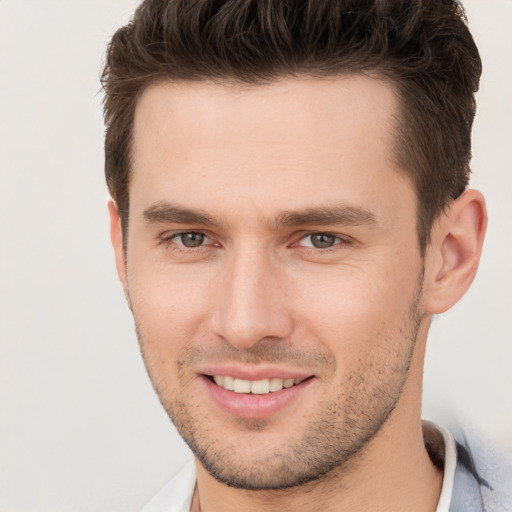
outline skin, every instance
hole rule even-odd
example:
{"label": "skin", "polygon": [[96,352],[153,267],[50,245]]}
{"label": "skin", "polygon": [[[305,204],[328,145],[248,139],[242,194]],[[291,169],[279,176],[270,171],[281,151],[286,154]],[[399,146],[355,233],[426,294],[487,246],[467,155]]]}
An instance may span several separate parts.
{"label": "skin", "polygon": [[[450,205],[437,222],[425,258],[420,255],[416,226],[417,197],[410,180],[393,160],[393,122],[398,103],[390,84],[365,76],[346,76],[328,80],[290,78],[262,86],[208,83],[160,83],[149,87],[138,102],[135,119],[127,251],[123,247],[120,220],[114,203],[110,203],[111,231],[119,275],[135,319],[145,364],[161,402],[196,455],[197,485],[192,510],[394,510],[435,511],[443,474],[434,468],[424,448],[421,426],[421,384],[425,344],[431,315],[448,309],[464,294],[476,271],[486,223],[484,200],[477,191],[468,191]],[[219,367],[245,372],[295,372],[310,378],[293,399],[264,417],[241,417],[224,410],[211,397],[205,375]],[[200,237],[197,247],[185,247],[183,242]],[[326,246],[314,247],[320,239]]]}

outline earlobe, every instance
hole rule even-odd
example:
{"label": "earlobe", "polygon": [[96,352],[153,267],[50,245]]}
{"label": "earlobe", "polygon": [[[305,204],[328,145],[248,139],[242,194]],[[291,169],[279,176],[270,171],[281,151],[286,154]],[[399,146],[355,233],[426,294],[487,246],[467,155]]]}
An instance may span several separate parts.
{"label": "earlobe", "polygon": [[112,245],[114,250],[117,273],[121,282],[129,305],[130,303],[128,296],[127,276],[126,267],[126,257],[121,219],[116,205],[111,198],[108,202],[108,206],[110,221],[110,233]]}
{"label": "earlobe", "polygon": [[460,300],[470,286],[475,276],[479,263],[487,222],[487,216],[484,198],[481,193],[475,190],[468,190],[452,202],[446,212],[442,213],[432,233],[432,240],[426,254],[426,279],[424,289],[424,302],[425,310],[432,314],[438,314],[447,310]]}

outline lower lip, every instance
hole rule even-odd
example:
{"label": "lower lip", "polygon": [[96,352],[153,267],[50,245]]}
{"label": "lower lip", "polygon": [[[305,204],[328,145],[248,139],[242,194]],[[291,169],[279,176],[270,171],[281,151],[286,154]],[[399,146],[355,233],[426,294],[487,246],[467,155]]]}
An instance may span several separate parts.
{"label": "lower lip", "polygon": [[261,395],[254,394],[236,393],[219,386],[213,382],[206,376],[201,377],[210,395],[215,403],[223,410],[229,414],[239,418],[254,419],[269,417],[289,405],[296,400],[308,389],[315,378],[310,378],[300,383],[289,388],[284,388],[280,391],[270,393]]}

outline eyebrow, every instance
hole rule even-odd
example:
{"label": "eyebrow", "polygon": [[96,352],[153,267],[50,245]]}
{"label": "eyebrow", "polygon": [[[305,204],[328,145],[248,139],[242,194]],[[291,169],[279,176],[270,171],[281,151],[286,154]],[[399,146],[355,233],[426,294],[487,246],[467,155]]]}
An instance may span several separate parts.
{"label": "eyebrow", "polygon": [[342,206],[338,207],[327,207],[313,208],[297,211],[286,211],[281,213],[276,220],[276,225],[293,226],[316,225],[321,226],[338,224],[348,226],[373,225],[377,225],[377,220],[374,214],[368,210],[362,208],[349,206]]}
{"label": "eyebrow", "polygon": [[160,223],[195,224],[214,226],[218,224],[213,218],[204,211],[185,208],[170,204],[166,202],[159,202],[145,209],[143,213],[144,218],[149,222]]}
{"label": "eyebrow", "polygon": [[[337,207],[326,207],[310,208],[294,211],[284,211],[279,214],[273,224],[277,228],[281,226],[302,226],[313,225],[320,226],[335,225],[356,226],[367,225],[372,226],[377,224],[377,219],[373,213],[363,208],[348,206],[339,206]],[[143,217],[149,222],[160,223],[193,224],[217,227],[220,223],[203,210],[189,209],[161,201],[143,210]]]}

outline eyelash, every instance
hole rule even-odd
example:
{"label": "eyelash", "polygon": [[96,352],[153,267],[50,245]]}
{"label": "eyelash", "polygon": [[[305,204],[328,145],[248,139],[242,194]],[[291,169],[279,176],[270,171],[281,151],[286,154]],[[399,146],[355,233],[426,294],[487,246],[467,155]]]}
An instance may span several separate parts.
{"label": "eyelash", "polygon": [[[297,246],[315,253],[326,253],[334,251],[337,247],[351,245],[354,241],[347,237],[342,236],[327,232],[318,231],[304,234],[295,242],[290,247]],[[206,233],[199,231],[183,231],[170,234],[166,234],[161,237],[161,242],[167,247],[177,250],[188,252],[192,251],[196,252],[207,249],[209,246],[204,243],[195,247],[188,247],[181,243],[175,241],[185,235],[199,235],[204,237],[204,240],[212,240]],[[334,241],[333,245],[323,248],[311,246],[298,245],[303,241],[314,236],[334,237]],[[220,243],[216,245],[220,247]]]}
{"label": "eyelash", "polygon": [[[299,246],[305,248],[303,249],[308,249],[316,253],[320,252],[323,253],[335,251],[338,246],[349,245],[352,241],[346,237],[343,237],[332,233],[324,232],[318,231],[320,232],[311,232],[304,235],[298,240],[297,244],[308,239],[309,237],[311,245],[307,246]],[[322,236],[330,238],[331,237],[334,239],[333,244],[327,247],[313,247],[312,236]]]}
{"label": "eyelash", "polygon": [[205,240],[210,240],[210,237],[206,233],[199,231],[184,231],[176,233],[165,234],[161,237],[161,241],[165,246],[173,249],[174,250],[186,251],[187,252],[192,251],[196,252],[207,247],[204,243],[196,247],[188,247],[183,244],[176,241],[176,240],[185,235],[196,235],[203,236]]}

